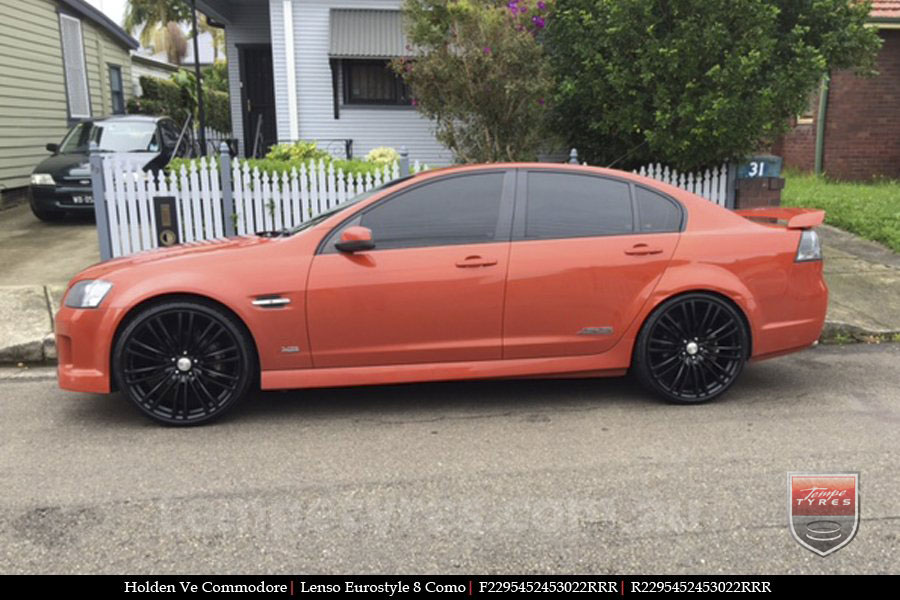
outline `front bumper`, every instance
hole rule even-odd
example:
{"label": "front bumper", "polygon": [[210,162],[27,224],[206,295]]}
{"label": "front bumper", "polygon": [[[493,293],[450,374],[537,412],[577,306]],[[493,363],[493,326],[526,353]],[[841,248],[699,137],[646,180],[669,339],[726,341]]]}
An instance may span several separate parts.
{"label": "front bumper", "polygon": [[74,309],[63,305],[56,316],[55,326],[58,357],[58,380],[60,388],[75,391],[93,393],[108,393],[112,390],[110,371],[110,362],[111,348],[116,326],[121,316],[118,308]]}
{"label": "front bumper", "polygon": [[31,185],[30,192],[32,205],[45,211],[65,211],[89,213],[93,213],[94,209],[93,202],[76,202],[76,199],[92,198],[92,188],[88,187],[59,185],[53,186],[37,186]]}

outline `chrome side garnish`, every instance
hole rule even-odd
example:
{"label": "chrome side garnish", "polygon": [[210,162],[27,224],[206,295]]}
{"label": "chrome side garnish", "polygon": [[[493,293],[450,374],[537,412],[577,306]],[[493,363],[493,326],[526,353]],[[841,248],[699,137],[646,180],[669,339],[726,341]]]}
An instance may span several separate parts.
{"label": "chrome side garnish", "polygon": [[265,297],[254,299],[252,302],[253,305],[263,307],[276,307],[286,305],[291,303],[291,300],[289,298],[279,297]]}
{"label": "chrome side garnish", "polygon": [[300,352],[300,350],[298,346],[282,346],[281,348],[281,352],[284,353],[296,353]]}

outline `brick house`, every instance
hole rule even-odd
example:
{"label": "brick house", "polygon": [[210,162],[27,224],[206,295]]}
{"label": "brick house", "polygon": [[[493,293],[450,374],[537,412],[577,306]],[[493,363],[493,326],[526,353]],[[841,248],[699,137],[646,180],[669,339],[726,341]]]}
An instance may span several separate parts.
{"label": "brick house", "polygon": [[773,152],[784,157],[785,165],[807,171],[819,169],[832,177],[849,180],[864,180],[879,176],[900,179],[900,0],[874,0],[870,17],[870,24],[877,28],[884,42],[877,59],[878,76],[871,78],[858,77],[849,71],[835,71],[811,100],[808,114],[799,116],[794,128],[773,146]]}

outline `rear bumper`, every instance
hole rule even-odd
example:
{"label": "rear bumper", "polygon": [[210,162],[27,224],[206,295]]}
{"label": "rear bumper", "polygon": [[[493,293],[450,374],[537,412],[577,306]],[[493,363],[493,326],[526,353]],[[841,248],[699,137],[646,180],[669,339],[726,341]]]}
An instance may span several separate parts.
{"label": "rear bumper", "polygon": [[111,392],[110,367],[110,347],[118,314],[118,309],[74,309],[62,305],[56,317],[56,337],[58,356],[58,381],[60,388],[73,391],[93,393],[107,393]]}
{"label": "rear bumper", "polygon": [[824,326],[828,302],[828,289],[823,276],[823,262],[795,263],[789,277],[786,292],[779,298],[770,300],[774,306],[774,310],[766,311],[776,316],[767,320],[754,333],[753,360],[762,360],[809,348],[818,341]]}

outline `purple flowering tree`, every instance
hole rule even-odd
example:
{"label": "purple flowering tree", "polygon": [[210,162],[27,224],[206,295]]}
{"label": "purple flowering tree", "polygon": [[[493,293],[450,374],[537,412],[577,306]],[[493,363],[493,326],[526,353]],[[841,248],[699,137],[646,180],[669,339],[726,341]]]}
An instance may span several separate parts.
{"label": "purple flowering tree", "polygon": [[412,56],[394,61],[394,69],[409,85],[416,100],[416,109],[435,122],[437,139],[451,149],[459,162],[485,162],[533,160],[541,150],[555,146],[548,123],[550,111],[547,100],[553,96],[553,72],[541,41],[552,14],[553,1],[515,0],[407,0],[404,8]]}

